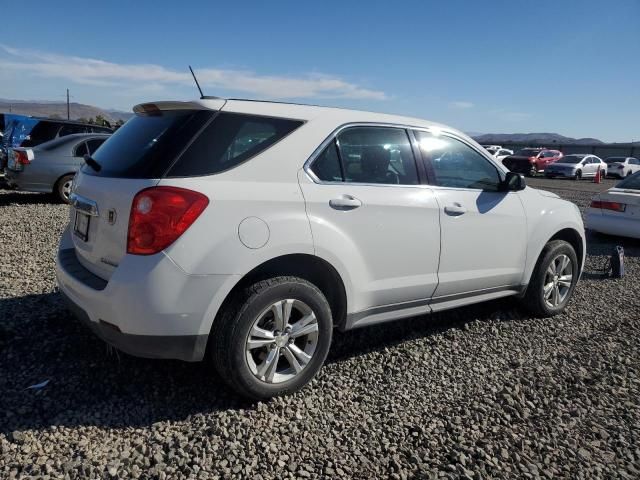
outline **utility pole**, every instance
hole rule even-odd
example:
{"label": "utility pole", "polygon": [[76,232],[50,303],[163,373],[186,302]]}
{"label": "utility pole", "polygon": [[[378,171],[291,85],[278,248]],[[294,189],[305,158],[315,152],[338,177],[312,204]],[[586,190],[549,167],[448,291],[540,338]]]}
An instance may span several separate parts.
{"label": "utility pole", "polygon": [[67,111],[67,120],[70,120],[70,113],[69,96],[69,90],[67,87],[66,91],[66,95]]}

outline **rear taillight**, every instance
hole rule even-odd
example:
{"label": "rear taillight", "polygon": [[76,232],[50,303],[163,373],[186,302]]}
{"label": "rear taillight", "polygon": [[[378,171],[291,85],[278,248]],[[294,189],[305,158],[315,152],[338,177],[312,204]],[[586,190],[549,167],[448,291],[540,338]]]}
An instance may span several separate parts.
{"label": "rear taillight", "polygon": [[159,252],[166,248],[179,238],[195,221],[208,205],[209,199],[203,194],[189,190],[175,187],[160,186],[146,189],[137,193],[133,200],[129,221],[127,244],[127,253],[138,255],[151,255]]}
{"label": "rear taillight", "polygon": [[30,164],[30,159],[29,161],[28,155],[26,151],[14,151],[15,160],[16,164],[26,165]]}
{"label": "rear taillight", "polygon": [[591,203],[591,208],[597,208],[606,210],[610,210],[620,212],[624,212],[626,208],[626,204],[616,202],[593,200]]}

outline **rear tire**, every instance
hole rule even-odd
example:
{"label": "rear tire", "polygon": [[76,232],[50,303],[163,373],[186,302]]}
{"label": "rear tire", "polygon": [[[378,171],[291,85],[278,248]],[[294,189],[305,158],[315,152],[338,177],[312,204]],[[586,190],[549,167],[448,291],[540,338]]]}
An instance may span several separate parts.
{"label": "rear tire", "polygon": [[65,175],[59,179],[56,183],[55,187],[54,192],[58,201],[68,204],[71,202],[69,198],[71,191],[71,186],[74,175]]}
{"label": "rear tire", "polygon": [[211,354],[215,368],[226,383],[240,395],[256,400],[262,400],[296,391],[311,381],[324,363],[331,344],[333,324],[331,310],[326,298],[316,286],[305,280],[297,277],[283,276],[260,281],[237,292],[218,317],[212,331]]}
{"label": "rear tire", "polygon": [[580,268],[575,250],[572,245],[563,240],[555,240],[548,243],[543,250],[535,267],[523,300],[524,305],[535,317],[549,317],[557,315],[564,310],[572,295],[580,273]]}
{"label": "rear tire", "polygon": [[582,174],[581,170],[577,170],[574,176],[574,180],[578,181],[579,180],[582,178]]}

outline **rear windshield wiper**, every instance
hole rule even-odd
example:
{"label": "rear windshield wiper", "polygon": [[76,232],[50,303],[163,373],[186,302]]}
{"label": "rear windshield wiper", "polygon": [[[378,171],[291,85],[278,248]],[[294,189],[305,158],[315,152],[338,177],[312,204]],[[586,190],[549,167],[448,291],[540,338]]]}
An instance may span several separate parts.
{"label": "rear windshield wiper", "polygon": [[100,164],[94,159],[89,155],[84,155],[84,159],[85,163],[91,167],[94,171],[99,172],[102,168]]}

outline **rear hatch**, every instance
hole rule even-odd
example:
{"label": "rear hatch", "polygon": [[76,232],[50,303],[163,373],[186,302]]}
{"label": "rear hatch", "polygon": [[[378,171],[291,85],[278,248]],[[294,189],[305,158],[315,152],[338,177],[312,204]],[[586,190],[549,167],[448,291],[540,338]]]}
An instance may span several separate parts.
{"label": "rear hatch", "polygon": [[[126,253],[129,215],[133,199],[140,190],[156,185],[198,133],[212,119],[216,112],[197,103],[177,102],[163,102],[136,107],[134,116],[111,136],[93,155],[94,162],[90,161],[82,167],[74,180],[72,191],[72,207],[70,213],[70,226],[77,257],[83,266],[103,279],[108,280]],[[216,108],[220,108],[225,104],[221,100]]]}

